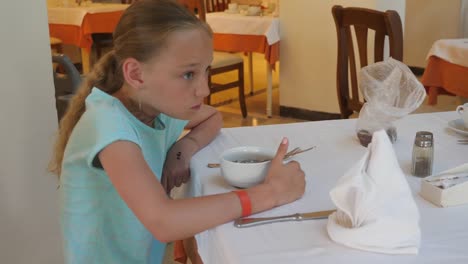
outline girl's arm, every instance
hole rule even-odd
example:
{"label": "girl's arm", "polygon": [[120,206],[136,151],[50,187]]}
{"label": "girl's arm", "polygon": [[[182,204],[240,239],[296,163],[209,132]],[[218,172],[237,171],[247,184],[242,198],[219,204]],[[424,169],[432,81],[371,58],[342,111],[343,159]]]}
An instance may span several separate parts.
{"label": "girl's arm", "polygon": [[205,146],[211,142],[216,136],[220,130],[222,126],[222,117],[220,113],[214,107],[207,105],[202,105],[201,109],[199,110],[197,115],[189,121],[185,128],[191,130],[183,139],[188,136],[191,140],[195,140],[198,147],[197,151]]}
{"label": "girl's arm", "polygon": [[186,182],[190,179],[190,174],[189,167],[191,158],[195,153],[208,144],[215,138],[222,126],[222,118],[220,113],[213,107],[206,105],[202,105],[196,116],[187,124],[186,129],[190,129],[189,133],[175,143],[168,152],[166,158],[164,165],[161,183],[168,194],[172,188]]}
{"label": "girl's arm", "polygon": [[[168,198],[163,188],[145,161],[140,149],[136,144],[128,141],[118,141],[109,145],[100,152],[99,157],[105,171],[122,198],[143,224],[158,240],[165,242],[186,238],[200,232],[240,217],[242,210],[239,199],[235,193],[228,193],[188,199],[172,200]],[[263,211],[279,205],[291,202],[301,197],[305,189],[305,183],[304,174],[296,161],[283,164],[283,159],[288,147],[288,140],[283,140],[273,161],[264,183],[258,185],[246,190],[251,200],[253,213]]]}

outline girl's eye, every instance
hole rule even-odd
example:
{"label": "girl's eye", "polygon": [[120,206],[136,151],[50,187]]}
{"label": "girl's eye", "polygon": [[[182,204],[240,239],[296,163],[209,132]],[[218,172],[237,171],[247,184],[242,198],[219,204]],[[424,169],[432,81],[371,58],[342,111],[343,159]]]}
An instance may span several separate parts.
{"label": "girl's eye", "polygon": [[189,80],[193,79],[194,73],[192,72],[188,72],[184,74],[183,77],[184,79]]}

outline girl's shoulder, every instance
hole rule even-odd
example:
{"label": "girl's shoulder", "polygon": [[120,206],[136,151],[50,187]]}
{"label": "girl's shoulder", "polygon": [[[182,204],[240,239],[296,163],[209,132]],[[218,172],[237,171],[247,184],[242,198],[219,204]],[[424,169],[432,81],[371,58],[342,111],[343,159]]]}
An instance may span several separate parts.
{"label": "girl's shoulder", "polygon": [[97,88],[93,88],[91,92],[86,99],[85,104],[85,111],[82,117],[83,122],[91,123],[90,125],[94,124],[100,126],[128,126],[126,125],[134,126],[134,122],[136,118],[128,112],[128,111],[118,99]]}

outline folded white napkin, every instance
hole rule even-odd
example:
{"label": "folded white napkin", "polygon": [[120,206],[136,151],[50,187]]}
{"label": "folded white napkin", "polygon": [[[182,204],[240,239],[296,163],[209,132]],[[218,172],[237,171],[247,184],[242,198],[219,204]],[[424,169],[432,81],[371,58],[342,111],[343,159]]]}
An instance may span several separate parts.
{"label": "folded white napkin", "polygon": [[379,130],[373,134],[372,142],[363,158],[344,175],[330,193],[331,198],[337,208],[337,212],[333,213],[329,218],[327,228],[330,238],[337,243],[357,249],[390,254],[417,254],[421,238],[419,223],[419,213],[404,175],[400,168],[391,143],[385,131]]}

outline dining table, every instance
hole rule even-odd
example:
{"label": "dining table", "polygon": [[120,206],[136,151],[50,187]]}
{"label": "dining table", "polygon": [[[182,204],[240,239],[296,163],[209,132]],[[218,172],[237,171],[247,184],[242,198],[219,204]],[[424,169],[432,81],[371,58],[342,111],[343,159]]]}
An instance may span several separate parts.
{"label": "dining table", "polygon": [[[200,256],[205,264],[250,264],[293,263],[297,264],[326,263],[433,264],[447,263],[454,264],[468,263],[468,205],[464,205],[442,208],[427,201],[419,195],[422,178],[411,175],[412,152],[416,131],[429,131],[433,133],[434,143],[434,153],[433,174],[467,163],[468,145],[457,144],[457,139],[468,137],[468,131],[462,131],[450,126],[450,122],[459,118],[455,111],[408,115],[396,121],[397,139],[393,146],[397,160],[404,174],[420,214],[421,244],[417,255],[396,255],[376,253],[354,249],[333,242],[327,232],[327,219],[273,223],[246,228],[236,228],[232,221],[200,233],[195,236]],[[184,197],[194,197],[228,192],[236,190],[223,179],[219,168],[208,168],[206,164],[219,162],[220,154],[226,149],[238,146],[256,146],[276,149],[283,137],[289,138],[289,148],[315,146],[315,149],[296,156],[292,158],[300,163],[306,178],[306,190],[301,198],[291,203],[251,216],[255,217],[268,217],[334,209],[335,205],[328,194],[338,181],[368,150],[360,144],[356,136],[356,119],[346,119],[295,123],[248,127],[224,128],[215,139],[193,157],[190,165],[191,171],[191,180],[185,188]]]}
{"label": "dining table", "polygon": [[73,45],[81,49],[81,56],[83,73],[88,73],[90,70],[90,56],[91,48],[93,43],[92,34],[99,33],[112,33],[125,9],[130,5],[126,4],[106,3],[100,3],[84,4],[79,5],[53,6],[48,6],[48,16],[49,32],[50,36],[61,39],[63,43]]}
{"label": "dining table", "polygon": [[421,79],[422,84],[423,84],[428,92],[428,104],[433,105],[437,104],[437,96],[440,94],[446,94],[459,96],[468,98],[468,38],[461,39],[442,39],[435,41],[427,55],[427,64]]}
{"label": "dining table", "polygon": [[250,86],[250,93],[253,94],[253,71],[252,52],[264,54],[266,63],[267,81],[266,94],[267,98],[266,102],[266,116],[272,117],[272,73],[276,63],[279,61],[279,47],[280,43],[279,22],[279,18],[271,14],[267,15],[250,15],[238,12],[230,13],[227,11],[223,12],[212,12],[206,14],[206,21],[213,30],[213,42],[214,50],[228,52],[243,52],[248,54]]}
{"label": "dining table", "polygon": [[[229,52],[244,52],[249,55],[250,87],[253,94],[253,67],[252,52],[264,54],[266,63],[267,81],[266,94],[267,98],[266,113],[268,117],[272,117],[272,73],[276,63],[279,59],[279,46],[280,42],[279,25],[279,18],[272,15],[250,15],[238,13],[233,14],[225,12],[206,13],[206,21],[213,30],[213,44],[215,50]],[[53,6],[48,7],[49,36],[61,39],[63,43],[78,46],[81,50],[81,57],[83,68],[83,73],[88,73],[90,69],[90,53],[93,42],[92,34],[99,33],[112,33],[116,26],[123,12],[129,5],[125,4],[105,3],[94,3],[85,5]]]}

